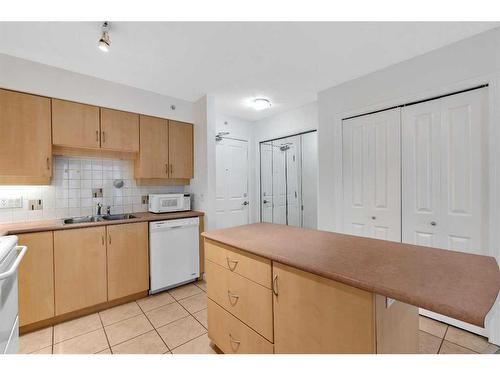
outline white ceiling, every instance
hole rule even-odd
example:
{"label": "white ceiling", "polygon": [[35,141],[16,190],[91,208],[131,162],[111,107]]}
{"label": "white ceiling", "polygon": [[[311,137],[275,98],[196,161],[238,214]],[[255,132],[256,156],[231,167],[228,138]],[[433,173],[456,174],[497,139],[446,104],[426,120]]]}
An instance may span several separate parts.
{"label": "white ceiling", "polygon": [[[268,23],[134,22],[111,22],[111,48],[109,53],[103,53],[97,47],[101,22],[0,22],[0,52],[151,91],[191,101],[195,101],[205,94],[215,95],[218,108],[221,112],[249,120],[256,120],[316,100],[316,92],[432,50],[500,25],[492,22],[442,22],[432,23],[424,22],[392,23],[388,22]],[[268,97],[274,105],[271,109],[258,112],[246,106],[249,99],[258,96]]]}

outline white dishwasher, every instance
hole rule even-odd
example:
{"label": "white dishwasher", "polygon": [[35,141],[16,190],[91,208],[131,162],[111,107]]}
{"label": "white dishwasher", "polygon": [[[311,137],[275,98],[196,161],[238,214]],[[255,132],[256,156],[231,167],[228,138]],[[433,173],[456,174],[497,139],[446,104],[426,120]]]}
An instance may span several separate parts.
{"label": "white dishwasher", "polygon": [[200,263],[199,258],[199,217],[190,218],[149,222],[149,246],[150,268],[150,289],[149,293],[152,294],[190,282],[198,278],[200,272],[199,267]]}

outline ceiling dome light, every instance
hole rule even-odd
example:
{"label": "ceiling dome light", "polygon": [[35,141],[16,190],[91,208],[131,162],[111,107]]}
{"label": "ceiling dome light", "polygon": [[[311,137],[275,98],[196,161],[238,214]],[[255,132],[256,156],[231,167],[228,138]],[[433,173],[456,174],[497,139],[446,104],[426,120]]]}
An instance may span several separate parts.
{"label": "ceiling dome light", "polygon": [[271,107],[271,103],[268,99],[262,98],[255,98],[251,103],[251,107],[256,110],[258,111],[270,108]]}
{"label": "ceiling dome light", "polygon": [[102,34],[100,40],[99,38],[98,46],[100,50],[104,52],[108,52],[111,43],[110,41],[108,32],[109,28],[109,24],[108,22],[104,22],[101,28],[102,30]]}

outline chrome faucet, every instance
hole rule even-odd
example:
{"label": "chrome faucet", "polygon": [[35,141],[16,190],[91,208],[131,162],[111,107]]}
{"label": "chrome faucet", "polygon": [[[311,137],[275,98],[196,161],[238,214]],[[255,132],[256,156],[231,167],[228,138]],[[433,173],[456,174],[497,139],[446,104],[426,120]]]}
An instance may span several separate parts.
{"label": "chrome faucet", "polygon": [[102,204],[98,202],[97,205],[97,215],[100,216],[101,216],[101,214]]}

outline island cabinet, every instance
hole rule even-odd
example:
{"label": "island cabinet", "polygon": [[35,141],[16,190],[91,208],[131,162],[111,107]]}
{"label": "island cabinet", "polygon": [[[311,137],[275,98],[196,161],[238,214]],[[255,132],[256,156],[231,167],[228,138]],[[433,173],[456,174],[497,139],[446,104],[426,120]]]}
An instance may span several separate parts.
{"label": "island cabinet", "polygon": [[106,240],[106,226],[54,231],[54,260],[55,282],[55,315],[60,315],[102,303],[107,301],[106,241]]}
{"label": "island cabinet", "polygon": [[114,300],[145,291],[149,289],[148,237],[148,225],[145,221],[144,223],[135,223],[107,226],[107,280],[108,300]]}
{"label": "island cabinet", "polygon": [[210,339],[225,353],[418,353],[418,309],[412,306],[286,265],[213,241],[205,239],[207,292],[209,300],[208,307],[208,334]]}
{"label": "island cabinet", "polygon": [[51,128],[51,117],[50,98],[38,96],[0,89],[0,184],[48,184],[52,175]]}
{"label": "island cabinet", "polygon": [[54,306],[54,281],[53,264],[54,260],[53,245],[53,232],[41,232],[39,233],[34,233],[18,235],[18,243],[28,247],[28,250],[23,258],[18,271],[19,307],[19,325],[22,326],[54,317],[55,313]]}

